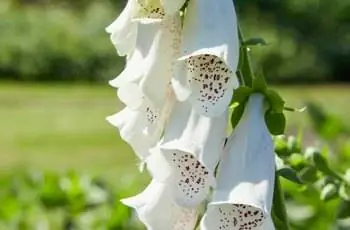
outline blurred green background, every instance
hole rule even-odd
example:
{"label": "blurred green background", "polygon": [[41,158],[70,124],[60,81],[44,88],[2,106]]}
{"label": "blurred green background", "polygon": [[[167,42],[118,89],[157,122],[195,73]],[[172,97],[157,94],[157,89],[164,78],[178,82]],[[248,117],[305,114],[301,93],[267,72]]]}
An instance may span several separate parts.
{"label": "blurred green background", "polygon": [[[149,176],[137,172],[137,160],[128,145],[118,138],[117,132],[104,119],[123,107],[117,100],[116,91],[107,85],[107,81],[117,76],[124,66],[124,59],[118,56],[103,28],[113,21],[125,4],[123,0],[0,0],[0,6],[0,226],[0,230],[13,229],[140,229],[133,213],[118,202],[121,197],[133,195],[146,186]],[[343,131],[350,127],[349,117],[350,86],[345,82],[350,81],[350,2],[343,0],[236,0],[240,20],[246,37],[262,37],[269,45],[255,47],[252,51],[257,71],[262,68],[267,78],[281,93],[290,107],[303,107],[308,101],[325,108],[326,119],[316,120],[315,113],[288,113],[288,134],[295,134],[303,130],[305,145],[329,146],[332,165],[337,169],[344,170],[350,166],[350,144],[348,132]],[[326,203],[320,200],[317,192],[302,190],[297,186],[287,184],[287,192],[292,199],[290,207],[294,229],[349,229],[335,224],[335,213],[339,200]]]}

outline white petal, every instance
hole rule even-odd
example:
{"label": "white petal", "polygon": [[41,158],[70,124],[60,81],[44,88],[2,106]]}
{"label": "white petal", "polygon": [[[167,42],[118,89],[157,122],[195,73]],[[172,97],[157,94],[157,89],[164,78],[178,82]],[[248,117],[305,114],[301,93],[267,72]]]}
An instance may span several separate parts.
{"label": "white petal", "polygon": [[[211,118],[198,114],[187,101],[176,105],[170,118],[168,126],[165,131],[164,138],[160,147],[160,150],[171,169],[171,174],[174,178],[173,189],[176,202],[183,206],[196,206],[205,199],[210,187],[215,185],[214,171],[219,159],[223,146],[225,138],[225,134],[227,123],[227,113],[223,114],[221,117]],[[149,166],[150,170],[155,178],[162,178],[163,175],[156,176],[157,170]]]}
{"label": "white petal", "polygon": [[134,49],[136,41],[137,33],[137,23],[132,21],[133,18],[138,10],[138,5],[136,0],[129,0],[126,6],[118,18],[110,25],[106,28],[106,32],[110,34],[111,41],[117,49],[118,55],[123,56],[131,53]]}
{"label": "white petal", "polygon": [[184,25],[183,46],[183,55],[182,59],[186,59],[192,56],[196,56],[205,54],[209,54],[215,56],[224,61],[230,70],[234,72],[236,71],[239,59],[239,44],[236,14],[232,0],[221,0],[219,5],[216,0],[190,0],[185,17]]}
{"label": "white petal", "polygon": [[275,228],[272,220],[271,217],[267,217],[266,220],[265,220],[263,225],[262,225],[260,230],[275,230]]}
{"label": "white petal", "polygon": [[116,78],[110,81],[109,84],[114,87],[118,88],[126,82],[138,82],[143,75],[145,70],[144,71],[145,65],[145,59],[149,52],[153,43],[154,38],[161,27],[157,24],[151,24],[147,25],[140,24],[138,27],[138,31],[136,43],[134,50],[131,54],[127,56],[127,62],[126,67],[120,75]]}
{"label": "white petal", "polygon": [[193,57],[186,60],[188,67],[188,72],[187,76],[192,93],[190,99],[195,109],[201,113],[208,116],[219,116],[226,110],[232,98],[233,90],[238,87],[239,84],[236,75],[227,68],[223,61],[215,56],[207,55],[202,55]]}
{"label": "white petal", "polygon": [[107,117],[107,121],[111,123],[111,124],[119,129],[120,135],[123,140],[130,144],[133,149],[141,161],[144,161],[150,154],[149,149],[153,142],[153,136],[148,136],[143,133],[144,126],[144,120],[141,113],[133,111],[128,108],[125,108],[120,112],[114,115]]}
{"label": "white petal", "polygon": [[184,4],[186,0],[161,0],[162,5],[166,14],[170,15],[174,15],[175,14],[181,9]]}
{"label": "white petal", "polygon": [[141,221],[146,225],[148,230],[162,230],[166,229],[171,230],[192,230],[195,226],[197,218],[197,209],[191,209],[183,208],[175,204],[172,199],[171,190],[166,184],[158,182],[154,179],[149,186],[141,193],[137,196],[121,200],[123,203],[135,209]]}
{"label": "white petal", "polygon": [[[258,230],[269,215],[271,211],[273,194],[275,171],[275,165],[274,152],[272,140],[264,121],[264,110],[263,105],[264,97],[260,94],[255,94],[250,97],[243,116],[234,133],[227,143],[227,147],[220,163],[217,176],[217,186],[214,192],[212,202],[209,204],[207,212],[202,221],[202,230],[222,229],[241,229],[245,227],[252,230]],[[222,226],[231,226],[226,228]]]}
{"label": "white petal", "polygon": [[123,86],[118,89],[118,94],[119,100],[128,106],[128,108],[133,109],[131,110],[136,110],[143,106],[143,105],[145,102],[145,98],[140,88],[137,84],[133,83],[124,83]]}
{"label": "white petal", "polygon": [[160,28],[154,39],[151,49],[145,61],[145,67],[146,65],[144,76],[141,82],[142,91],[157,108],[163,107],[166,101],[166,96],[174,70],[173,65],[179,53],[179,49],[181,36],[181,19],[179,15],[171,17],[166,17],[160,24]]}

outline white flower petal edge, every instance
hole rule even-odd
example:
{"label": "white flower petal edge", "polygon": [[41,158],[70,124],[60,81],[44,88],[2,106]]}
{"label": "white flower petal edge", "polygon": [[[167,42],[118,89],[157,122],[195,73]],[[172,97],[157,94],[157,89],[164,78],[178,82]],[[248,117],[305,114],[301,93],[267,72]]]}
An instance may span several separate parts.
{"label": "white flower petal edge", "polygon": [[242,229],[259,230],[271,212],[274,185],[275,171],[275,160],[272,139],[265,124],[264,117],[264,96],[260,94],[252,94],[245,109],[242,119],[228,142],[219,166],[217,177],[217,187],[213,194],[213,198],[201,223],[201,230],[224,229],[237,230]]}
{"label": "white flower petal edge", "polygon": [[181,38],[181,20],[180,15],[165,17],[160,24],[160,28],[157,34],[155,35],[152,46],[145,61],[145,70],[140,85],[144,94],[148,97],[157,108],[162,108],[166,100],[166,96],[171,80],[174,74],[173,65],[179,54],[179,49]]}
{"label": "white flower petal edge", "polygon": [[121,200],[121,202],[130,207],[134,208],[137,213],[139,218],[146,226],[148,230],[193,230],[196,224],[197,219],[198,215],[196,208],[190,209],[178,206],[173,202],[172,197],[172,192],[168,185],[163,183],[152,180],[149,186],[141,193],[133,197]]}
{"label": "white flower petal edge", "polygon": [[166,181],[173,190],[176,203],[182,206],[188,207],[192,207],[196,206],[205,199],[211,186],[215,186],[215,181],[214,172],[223,149],[225,138],[227,123],[227,112],[220,117],[212,118],[204,116],[195,111],[189,102],[179,102],[174,107],[168,125],[165,130],[163,139],[161,145],[150,151],[154,154],[164,158],[164,162],[169,165],[169,169],[172,180],[164,178],[165,172],[156,166],[160,164],[148,165],[150,171],[154,178]]}
{"label": "white flower petal edge", "polygon": [[124,56],[132,53],[135,47],[136,40],[137,34],[138,23],[132,21],[139,8],[138,3],[137,5],[137,0],[128,0],[127,5],[117,19],[110,25],[106,28],[106,32],[110,34],[110,38],[113,44],[116,48],[119,55]]}
{"label": "white flower petal edge", "polygon": [[126,105],[126,108],[120,112],[107,118],[107,119],[111,124],[119,129],[121,138],[129,144],[143,163],[150,154],[149,149],[155,146],[159,140],[164,129],[165,124],[168,118],[174,103],[174,97],[170,90],[164,95],[165,99],[165,103],[163,107],[158,109],[153,104],[143,93],[138,85],[134,83],[128,83],[119,88],[118,95],[119,99]]}
{"label": "white flower petal edge", "polygon": [[150,50],[153,43],[153,40],[160,28],[160,24],[146,24],[148,25],[138,24],[138,30],[136,44],[134,50],[131,54],[127,56],[127,61],[126,66],[122,73],[114,79],[108,82],[110,85],[116,88],[120,87],[122,85],[126,82],[128,83],[133,82],[137,82],[140,80],[144,73],[145,64],[145,60]]}
{"label": "white flower petal edge", "polygon": [[144,124],[143,113],[133,111],[128,108],[126,108],[119,112],[106,118],[108,122],[114,126],[119,129],[120,135],[123,140],[130,144],[134,151],[138,157],[142,162],[150,155],[149,149],[152,142],[152,137],[144,134],[143,131],[145,125]]}
{"label": "white flower petal edge", "polygon": [[236,71],[239,59],[239,44],[236,15],[233,4],[231,0],[222,0],[218,5],[216,0],[190,0],[187,12],[185,16],[181,56],[178,69],[182,69],[182,73],[176,75],[173,80],[173,84],[176,96],[180,101],[185,100],[189,97],[196,109],[203,114],[210,116],[217,116],[223,113],[231,100],[233,90],[239,86],[238,80],[234,73]]}

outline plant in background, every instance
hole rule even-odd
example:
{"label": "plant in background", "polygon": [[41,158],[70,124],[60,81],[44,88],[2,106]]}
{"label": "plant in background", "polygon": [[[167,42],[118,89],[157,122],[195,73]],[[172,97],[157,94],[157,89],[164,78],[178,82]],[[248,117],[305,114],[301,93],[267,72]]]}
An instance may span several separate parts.
{"label": "plant in background", "polygon": [[[156,230],[173,229],[192,230],[200,223],[200,228],[204,230],[224,229],[289,230],[290,226],[286,211],[285,202],[280,180],[280,176],[299,184],[304,183],[303,173],[308,167],[331,177],[336,181],[322,191],[321,197],[330,197],[337,193],[337,186],[342,186],[342,193],[346,193],[348,184],[344,178],[331,170],[322,155],[310,150],[305,156],[311,164],[296,167],[288,154],[283,155],[278,147],[274,149],[272,136],[283,134],[286,126],[285,110],[294,110],[285,107],[285,103],[278,93],[268,88],[262,74],[256,74],[250,63],[249,49],[256,44],[267,44],[261,39],[244,39],[238,25],[234,5],[231,0],[223,0],[219,3],[215,0],[158,0],[129,0],[123,12],[107,29],[119,55],[126,55],[127,62],[125,70],[115,79],[109,83],[118,89],[118,97],[126,105],[122,111],[112,116],[108,117],[108,121],[118,128],[123,139],[131,145],[141,162],[141,166],[145,164],[153,178],[149,186],[141,193],[133,197],[121,200],[124,204],[133,208],[147,228]],[[200,213],[200,207],[205,201],[209,201],[204,213]],[[228,117],[233,131],[227,139]]]}

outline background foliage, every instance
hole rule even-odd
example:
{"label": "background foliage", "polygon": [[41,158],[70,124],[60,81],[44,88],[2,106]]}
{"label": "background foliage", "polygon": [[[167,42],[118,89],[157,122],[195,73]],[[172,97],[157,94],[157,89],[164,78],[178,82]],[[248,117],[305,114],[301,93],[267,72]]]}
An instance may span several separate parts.
{"label": "background foliage", "polygon": [[[125,0],[77,0],[73,1],[63,0],[2,0],[0,4],[0,78],[36,81],[96,81],[110,79],[120,71],[123,65],[123,59],[117,57],[103,29],[114,19],[125,4]],[[249,0],[236,0],[239,16],[243,23],[243,27],[247,37],[262,36],[267,42],[269,46],[253,51],[257,61],[256,66],[262,66],[270,82],[313,82],[336,81],[349,81],[350,67],[350,2],[341,0],[328,1],[316,0]]]}

